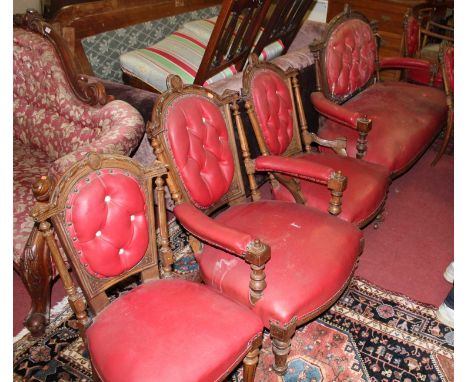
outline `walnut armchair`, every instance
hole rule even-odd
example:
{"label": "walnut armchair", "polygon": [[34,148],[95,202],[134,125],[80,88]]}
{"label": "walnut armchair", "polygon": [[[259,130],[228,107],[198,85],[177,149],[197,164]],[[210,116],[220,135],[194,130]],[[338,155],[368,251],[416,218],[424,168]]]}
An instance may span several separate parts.
{"label": "walnut armchair", "polygon": [[401,57],[390,57],[379,60],[376,37],[378,32],[365,16],[358,12],[352,11],[346,6],[344,11],[329,22],[323,41],[310,47],[316,55],[317,91],[311,94],[311,101],[315,108],[325,119],[318,132],[322,139],[334,139],[338,137],[346,137],[348,145],[347,150],[351,156],[384,166],[391,172],[391,176],[395,177],[407,171],[426,150],[441,130],[446,120],[447,108],[443,91],[435,88],[398,81],[380,81],[379,70],[389,68],[420,68],[427,67],[427,61]]}
{"label": "walnut armchair", "polygon": [[127,103],[113,100],[107,96],[102,83],[89,81],[77,71],[72,55],[62,39],[51,26],[43,21],[37,12],[29,10],[26,14],[14,16],[13,35],[13,201],[13,240],[14,252],[13,263],[15,271],[19,274],[32,300],[31,310],[24,323],[34,336],[42,335],[49,318],[50,285],[57,274],[55,268],[51,265],[47,249],[36,226],[27,214],[35,201],[35,196],[43,201],[48,189],[31,189],[36,179],[47,175],[57,178],[71,165],[89,151],[118,153],[130,156],[140,142],[144,133],[144,122],[138,111]]}
{"label": "walnut armchair", "polygon": [[[262,163],[271,170],[270,177],[273,197],[278,200],[295,201],[321,210],[336,212],[333,207],[336,191],[331,189],[331,196],[319,172],[311,181],[286,177],[274,171],[279,166],[289,165],[294,168],[294,163],[286,158],[300,159],[297,164],[310,167],[323,166],[331,168],[335,171],[341,171],[347,178],[347,189],[343,192],[341,211],[339,217],[360,227],[365,226],[376,217],[375,229],[381,219],[390,180],[390,172],[382,166],[349,157],[346,152],[346,140],[325,141],[317,135],[309,132],[300,95],[300,87],[296,70],[283,71],[272,63],[259,62],[256,55],[251,55],[249,64],[244,71],[243,80],[243,91],[245,106],[261,152],[263,156],[256,159],[257,167]],[[336,153],[318,152],[313,144],[332,148]]]}
{"label": "walnut armchair", "polygon": [[[126,156],[90,153],[66,172],[57,183],[47,203],[38,203],[31,213],[46,241],[67,293],[69,303],[77,317],[80,333],[89,352],[95,380],[119,382],[166,381],[222,381],[244,357],[244,380],[253,382],[262,336],[262,322],[251,310],[222,296],[205,285],[181,279],[164,280],[159,278],[158,254],[156,239],[156,221],[153,196],[155,187],[158,201],[158,219],[162,237],[161,244],[166,253],[170,251],[164,205],[164,177],[167,171],[165,166],[156,162],[148,169]],[[137,275],[142,280],[128,292],[110,296],[109,289],[119,283],[135,279]],[[83,295],[79,294],[58,247],[63,248]],[[46,178],[40,180],[41,186],[50,180]]]}
{"label": "walnut armchair", "polygon": [[[222,294],[248,307],[262,319],[264,326],[270,330],[275,358],[274,369],[280,375],[286,372],[291,338],[298,326],[311,320],[332,305],[347,286],[363,244],[362,232],[353,225],[328,214],[299,204],[270,200],[261,200],[254,175],[256,164],[251,159],[241,124],[237,93],[227,91],[222,97],[200,86],[183,84],[179,77],[171,75],[168,79],[168,90],[156,101],[147,131],[158,159],[169,166],[167,182],[176,205],[174,211],[176,218],[192,235],[191,243],[205,283]],[[236,148],[232,116],[236,126],[253,198],[252,202],[246,200]],[[325,167],[323,174],[338,183],[346,181]],[[302,176],[312,176],[306,168]]]}

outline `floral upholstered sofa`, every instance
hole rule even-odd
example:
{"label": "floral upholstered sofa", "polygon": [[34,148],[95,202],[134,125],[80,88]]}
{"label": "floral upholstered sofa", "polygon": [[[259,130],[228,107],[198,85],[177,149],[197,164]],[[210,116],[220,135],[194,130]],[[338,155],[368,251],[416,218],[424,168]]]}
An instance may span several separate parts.
{"label": "floral upholstered sofa", "polygon": [[110,100],[101,83],[90,83],[83,77],[77,74],[71,54],[59,36],[34,12],[14,16],[13,49],[13,165],[14,196],[13,223],[14,269],[21,277],[32,299],[32,307],[25,323],[34,336],[41,334],[48,320],[50,285],[56,274],[50,263],[48,251],[29,214],[36,200],[46,200],[49,190],[38,182],[33,193],[33,185],[41,176],[50,175],[57,179],[66,169],[90,151],[130,155],[139,144],[144,134],[144,122],[139,112],[126,102]]}

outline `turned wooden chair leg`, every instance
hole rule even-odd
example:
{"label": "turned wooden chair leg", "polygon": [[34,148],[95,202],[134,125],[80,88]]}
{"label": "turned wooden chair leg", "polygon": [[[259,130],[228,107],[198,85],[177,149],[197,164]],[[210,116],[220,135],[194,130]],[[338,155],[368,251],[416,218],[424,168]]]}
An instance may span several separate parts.
{"label": "turned wooden chair leg", "polygon": [[24,321],[24,325],[31,333],[35,338],[43,335],[49,320],[51,289],[52,275],[50,257],[48,248],[42,235],[35,225],[29,237],[20,263],[18,272],[32,300],[30,312]]}
{"label": "turned wooden chair leg", "polygon": [[436,156],[433,161],[432,160],[431,166],[435,166],[438,162],[446,150],[452,134],[453,128],[453,115],[449,120],[446,127],[445,132],[444,140]]}
{"label": "turned wooden chair leg", "polygon": [[274,356],[274,362],[273,369],[277,375],[282,375],[286,374],[287,368],[287,358],[290,352],[291,346],[291,341],[296,329],[296,318],[286,325],[283,325],[276,323],[270,325],[270,332],[272,344],[272,348]]}
{"label": "turned wooden chair leg", "polygon": [[253,344],[249,353],[245,357],[243,361],[243,378],[244,382],[254,382],[255,377],[256,369],[258,365],[259,359],[260,348],[262,344],[262,337],[259,337]]}

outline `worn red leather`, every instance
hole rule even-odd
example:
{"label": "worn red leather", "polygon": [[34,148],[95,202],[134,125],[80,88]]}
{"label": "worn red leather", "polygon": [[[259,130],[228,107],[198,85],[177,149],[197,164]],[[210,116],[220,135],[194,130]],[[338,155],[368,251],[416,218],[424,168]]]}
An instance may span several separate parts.
{"label": "worn red leather", "polygon": [[451,47],[445,50],[444,55],[444,60],[445,68],[449,82],[450,87],[452,92],[454,91],[454,49],[455,48]]}
{"label": "worn red leather", "polygon": [[297,157],[293,158],[289,157],[274,156],[270,155],[271,156],[260,156],[255,161],[255,168],[259,171],[272,171],[281,173],[307,180],[314,181],[321,183],[327,183],[334,171],[333,167],[322,161],[321,163],[317,162],[304,160]]}
{"label": "worn red leather", "polygon": [[380,59],[380,65],[381,69],[397,68],[416,69],[430,71],[430,69],[433,64],[426,60],[414,58],[406,57],[384,57]]}
{"label": "worn red leather", "polygon": [[413,56],[417,53],[419,49],[420,33],[420,27],[419,23],[415,17],[412,16],[408,17],[408,22],[406,36],[406,46],[407,52],[405,53],[409,56]]}
{"label": "worn red leather", "polygon": [[209,207],[218,201],[228,190],[232,180],[234,171],[233,159],[229,146],[228,135],[223,116],[215,104],[202,97],[192,95],[176,99],[167,111],[166,124],[169,128],[167,134],[171,151],[183,182],[193,203],[202,208]]}
{"label": "worn red leather", "polygon": [[332,120],[342,123],[352,128],[357,128],[357,119],[365,116],[362,113],[356,112],[345,107],[341,105],[336,104],[325,97],[323,93],[319,92],[311,92],[311,101],[313,105],[317,110],[321,114]]}
{"label": "worn red leather", "polygon": [[380,59],[381,69],[402,68],[407,69],[407,79],[414,83],[429,85],[432,79],[432,86],[441,88],[443,84],[442,76],[440,70],[435,74],[433,80],[431,71],[434,64],[426,60],[406,57],[384,57]]}
{"label": "worn red leather", "polygon": [[233,368],[246,355],[250,340],[261,334],[263,327],[262,321],[248,309],[220,295],[204,285],[183,280],[159,280],[141,285],[115,300],[98,315],[87,331],[88,345],[93,365],[103,380],[115,382],[136,382],[163,381],[180,382],[195,381],[202,382],[223,380],[225,372]]}
{"label": "worn red leather", "polygon": [[251,85],[252,97],[256,114],[267,146],[270,153],[274,155],[280,155],[287,149],[291,141],[293,134],[293,124],[292,119],[293,107],[289,90],[280,76],[271,70],[266,71],[259,71],[252,79]]}
{"label": "worn red leather", "polygon": [[184,227],[196,236],[205,241],[234,253],[240,256],[245,256],[247,245],[255,239],[252,236],[244,232],[230,228],[220,224],[215,220],[206,215],[189,203],[183,203],[175,206],[174,211],[175,216]]}
{"label": "worn red leather", "polygon": [[253,307],[249,301],[249,283],[250,267],[242,259],[234,257],[210,245],[205,245],[202,252],[196,255],[205,283],[247,306],[261,317],[265,326],[269,328],[271,319],[277,320],[281,323],[287,323],[296,315],[299,319],[321,307],[332,299],[343,286],[350,276],[358,254],[362,232],[352,225],[328,214],[297,204],[278,201],[264,200],[258,202],[234,205],[214,218],[221,224],[247,232],[271,246],[271,259],[266,264],[265,270],[267,286],[261,299]]}
{"label": "worn red leather", "polygon": [[[306,153],[297,157],[303,161],[311,164],[321,164],[332,167],[337,171],[340,170],[347,178],[347,186],[342,198],[342,209],[339,218],[359,226],[363,222],[375,213],[385,200],[390,177],[389,171],[382,166],[353,158],[340,156],[334,153]],[[331,197],[330,190],[322,185],[307,181],[299,181],[301,190],[306,199],[306,205],[323,211],[327,211]],[[275,199],[294,202],[294,198],[285,186],[279,185],[272,190]]]}
{"label": "worn red leather", "polygon": [[358,19],[352,19],[338,26],[332,33],[329,38],[327,48],[325,55],[326,76],[330,93],[335,96],[343,97],[353,93],[367,83],[374,74],[375,65],[376,45],[372,30],[368,24]]}
{"label": "worn red leather", "polygon": [[[357,113],[365,113],[372,122],[372,128],[368,136],[368,148],[364,160],[382,165],[394,173],[404,168],[421,153],[438,133],[443,125],[447,117],[447,109],[444,92],[439,89],[401,82],[381,82],[371,86],[348,101],[344,103],[344,107]],[[347,151],[353,158],[356,154],[356,144],[358,133],[342,124],[327,119],[319,130],[319,134],[322,138],[331,139],[343,136],[347,138]]]}
{"label": "worn red leather", "polygon": [[94,172],[77,183],[74,192],[70,194],[67,201],[66,220],[73,244],[79,255],[80,260],[84,265],[86,270],[93,275],[100,278],[116,276],[128,270],[138,263],[145,255],[148,242],[148,224],[146,216],[145,195],[136,180],[122,171],[117,169],[111,170],[107,169],[99,172]]}

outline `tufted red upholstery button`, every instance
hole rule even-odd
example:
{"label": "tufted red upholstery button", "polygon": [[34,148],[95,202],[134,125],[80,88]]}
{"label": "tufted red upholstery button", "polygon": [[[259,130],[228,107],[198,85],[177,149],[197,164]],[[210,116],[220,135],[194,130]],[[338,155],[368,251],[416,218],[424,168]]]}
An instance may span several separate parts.
{"label": "tufted red upholstery button", "polygon": [[329,39],[328,47],[325,56],[326,75],[329,88],[332,94],[338,96],[345,96],[353,92],[367,83],[373,74],[374,70],[376,51],[376,46],[372,31],[367,23],[354,19],[340,25],[335,29]]}
{"label": "tufted red upholstery button", "polygon": [[271,154],[276,155],[281,155],[287,148],[292,140],[293,132],[293,127],[291,115],[293,109],[291,100],[289,90],[280,76],[271,71],[259,71],[252,79],[251,87],[254,106],[267,147]]}
{"label": "tufted red upholstery button", "polygon": [[228,135],[223,116],[215,104],[204,98],[193,95],[188,97],[182,97],[173,102],[166,115],[168,130],[168,136],[169,144],[183,182],[193,203],[202,208],[208,208],[219,200],[229,189],[234,173],[234,163],[228,140]]}
{"label": "tufted red upholstery button", "polygon": [[77,183],[74,192],[70,194],[67,202],[66,219],[68,230],[73,240],[73,244],[79,256],[80,260],[86,267],[87,271],[97,277],[104,278],[118,275],[130,269],[140,261],[145,254],[148,243],[148,225],[146,217],[145,196],[136,180],[119,170],[105,170],[91,174]]}

